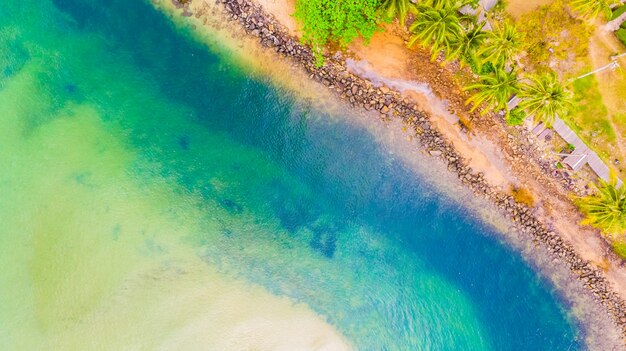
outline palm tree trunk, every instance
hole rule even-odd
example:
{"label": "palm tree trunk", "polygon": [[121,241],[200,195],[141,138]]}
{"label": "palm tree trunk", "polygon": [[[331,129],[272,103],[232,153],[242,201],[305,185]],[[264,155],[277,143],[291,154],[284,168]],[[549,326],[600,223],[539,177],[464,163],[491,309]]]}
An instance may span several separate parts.
{"label": "palm tree trunk", "polygon": [[607,23],[604,27],[604,30],[613,32],[618,30],[622,23],[626,22],[626,12],[623,13],[623,14]]}

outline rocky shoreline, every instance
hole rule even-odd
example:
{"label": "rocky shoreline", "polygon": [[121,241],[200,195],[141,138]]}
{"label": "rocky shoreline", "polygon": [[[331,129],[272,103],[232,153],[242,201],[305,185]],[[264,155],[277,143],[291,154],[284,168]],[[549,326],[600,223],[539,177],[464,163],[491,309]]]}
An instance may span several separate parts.
{"label": "rocky shoreline", "polygon": [[[275,19],[254,2],[249,0],[216,0],[221,4],[230,20],[238,22],[248,34],[257,38],[263,46],[273,50],[303,68],[311,78],[321,83],[343,100],[356,108],[362,108],[368,111],[377,111],[382,119],[386,121],[397,118],[414,129],[415,137],[421,146],[432,156],[440,159],[447,164],[448,170],[453,173],[475,194],[487,199],[496,205],[514,224],[515,228],[538,244],[545,246],[553,260],[563,261],[580,282],[604,308],[621,332],[622,338],[626,343],[626,302],[613,290],[601,270],[581,258],[571,245],[554,232],[549,230],[532,212],[526,205],[516,202],[512,196],[490,185],[484,178],[482,173],[473,171],[464,159],[434,126],[427,113],[420,110],[419,106],[406,99],[398,92],[386,87],[376,87],[367,80],[349,73],[343,60],[335,58],[327,58],[323,67],[316,67],[311,51],[288,33]],[[172,0],[185,16],[203,16],[199,12],[192,14],[188,7],[190,0]]]}

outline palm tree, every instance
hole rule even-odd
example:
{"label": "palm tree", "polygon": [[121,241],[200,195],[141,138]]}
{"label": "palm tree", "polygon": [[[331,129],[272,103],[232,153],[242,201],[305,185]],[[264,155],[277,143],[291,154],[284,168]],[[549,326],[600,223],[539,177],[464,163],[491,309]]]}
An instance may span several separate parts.
{"label": "palm tree", "polygon": [[432,55],[431,59],[434,60],[441,50],[450,51],[453,43],[462,37],[464,30],[461,24],[461,17],[458,11],[462,3],[452,0],[428,0],[418,5],[416,19],[410,27],[410,30],[413,35],[408,44],[410,48],[418,41],[425,47],[431,46]]}
{"label": "palm tree", "polygon": [[618,234],[626,231],[626,186],[622,186],[618,188],[615,181],[607,182],[601,181],[597,194],[592,196],[578,199],[577,204],[586,217],[582,224],[588,224],[600,229],[608,234]]}
{"label": "palm tree", "polygon": [[485,75],[480,78],[479,82],[466,87],[465,90],[478,90],[465,103],[474,105],[470,111],[472,112],[484,103],[486,107],[481,114],[483,115],[492,110],[504,109],[508,115],[508,108],[507,104],[511,97],[519,91],[517,76],[513,71],[507,72],[502,68],[496,68],[495,72],[490,75]]}
{"label": "palm tree", "polygon": [[405,25],[405,21],[406,17],[409,12],[416,13],[416,5],[410,0],[385,0],[381,6],[382,12],[384,17],[390,20],[396,17],[398,18],[401,25],[403,28]]}
{"label": "palm tree", "polygon": [[523,109],[529,114],[542,121],[547,125],[551,125],[557,116],[566,116],[573,105],[572,102],[573,94],[564,88],[554,73],[550,73],[530,77],[529,82],[522,85],[519,97],[521,101],[519,107]]}
{"label": "palm tree", "polygon": [[469,29],[453,44],[454,48],[447,59],[459,59],[462,63],[466,63],[470,65],[475,65],[477,62],[477,54],[481,46],[487,38],[487,33],[482,30],[486,22],[479,24],[473,21],[468,25]]}
{"label": "palm tree", "polygon": [[610,19],[612,15],[612,9],[623,2],[620,0],[573,0],[571,3],[575,11],[579,12],[581,14],[586,17],[592,18],[596,18],[602,13],[606,19]]}
{"label": "palm tree", "polygon": [[515,27],[507,21],[502,26],[498,25],[494,26],[494,31],[487,32],[487,36],[485,44],[479,54],[483,58],[484,62],[491,62],[496,66],[502,67],[505,65],[518,54],[521,49],[523,40],[523,34],[517,31]]}

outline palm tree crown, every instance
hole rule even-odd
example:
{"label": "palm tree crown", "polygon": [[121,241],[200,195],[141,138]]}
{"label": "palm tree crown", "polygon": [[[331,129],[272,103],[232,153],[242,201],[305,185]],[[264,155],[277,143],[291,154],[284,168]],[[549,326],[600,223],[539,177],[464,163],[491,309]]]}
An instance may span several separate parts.
{"label": "palm tree crown", "polygon": [[471,111],[475,110],[484,103],[488,106],[481,114],[485,114],[492,109],[504,109],[508,113],[508,108],[507,104],[510,98],[519,91],[517,76],[514,72],[507,72],[501,68],[496,68],[494,74],[490,75],[485,75],[481,77],[478,83],[466,87],[465,90],[476,90],[478,91],[466,101],[466,104],[473,104]]}
{"label": "palm tree crown", "polygon": [[487,32],[487,39],[483,48],[479,53],[483,58],[485,62],[491,62],[495,65],[501,67],[505,65],[518,54],[521,49],[523,38],[523,34],[517,31],[513,25],[505,21],[502,26],[496,26],[493,31]]}
{"label": "palm tree crown", "polygon": [[454,42],[454,48],[448,58],[453,59],[459,58],[462,63],[464,62],[471,65],[476,63],[476,56],[480,48],[488,36],[485,31],[482,30],[485,24],[485,22],[478,24],[473,21],[469,25],[469,29],[463,33],[464,34]]}
{"label": "palm tree crown", "polygon": [[598,194],[588,197],[579,199],[578,204],[585,216],[584,224],[589,224],[600,229],[609,234],[623,233],[626,229],[626,186],[622,186],[618,188],[614,182],[609,183],[602,181],[600,187],[598,187]]}
{"label": "palm tree crown", "polygon": [[553,73],[529,77],[530,82],[523,84],[519,96],[521,100],[519,106],[529,114],[542,121],[547,125],[551,125],[554,120],[557,116],[566,116],[572,105],[572,101],[573,95],[559,83],[557,76]]}
{"label": "palm tree crown", "polygon": [[464,30],[461,24],[461,18],[458,11],[462,3],[451,0],[429,0],[421,3],[417,7],[417,13],[416,18],[410,28],[413,35],[408,44],[412,46],[418,41],[424,46],[431,46],[432,58],[434,60],[441,50],[450,51],[452,44],[462,36]]}
{"label": "palm tree crown", "polygon": [[404,27],[407,14],[410,12],[416,12],[416,5],[410,0],[385,0],[381,6],[383,16],[387,19],[391,20],[396,17],[398,18],[400,23],[402,27]]}

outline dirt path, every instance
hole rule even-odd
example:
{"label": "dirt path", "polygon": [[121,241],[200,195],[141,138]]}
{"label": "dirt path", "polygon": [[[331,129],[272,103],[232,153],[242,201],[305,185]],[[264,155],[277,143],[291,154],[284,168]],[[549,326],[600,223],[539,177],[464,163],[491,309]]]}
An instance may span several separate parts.
{"label": "dirt path", "polygon": [[553,2],[553,0],[508,0],[506,7],[506,12],[510,14],[513,18],[518,19],[523,15],[527,13],[531,12],[540,6],[549,4]]}

